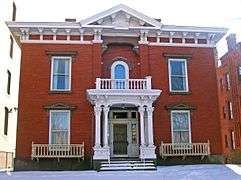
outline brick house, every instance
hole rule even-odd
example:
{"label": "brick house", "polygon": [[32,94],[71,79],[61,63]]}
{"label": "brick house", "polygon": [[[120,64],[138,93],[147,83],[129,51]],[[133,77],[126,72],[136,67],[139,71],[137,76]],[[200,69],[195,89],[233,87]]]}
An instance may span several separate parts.
{"label": "brick house", "polygon": [[220,108],[220,116],[222,131],[222,138],[223,152],[226,157],[228,155],[237,149],[240,149],[241,143],[240,139],[241,127],[241,85],[241,44],[236,42],[236,34],[230,34],[227,38],[228,52],[221,57],[221,66],[217,68],[218,77]]}
{"label": "brick house", "polygon": [[[218,61],[216,57],[216,43],[223,37],[228,29],[222,28],[182,26],[165,25],[159,20],[151,18],[126,6],[121,4],[77,23],[74,19],[68,19],[64,22],[48,22],[44,23],[32,22],[7,22],[8,27],[20,44],[22,52],[19,104],[19,121],[17,131],[16,169],[46,168],[52,164],[39,165],[53,158],[73,162],[75,158],[82,158],[84,149],[84,156],[94,161],[95,167],[100,162],[117,158],[138,158],[142,160],[155,160],[160,157],[190,156],[203,156],[208,155],[217,159],[222,157],[223,153],[219,114],[217,80],[216,69]],[[32,161],[36,159],[40,162]]]}

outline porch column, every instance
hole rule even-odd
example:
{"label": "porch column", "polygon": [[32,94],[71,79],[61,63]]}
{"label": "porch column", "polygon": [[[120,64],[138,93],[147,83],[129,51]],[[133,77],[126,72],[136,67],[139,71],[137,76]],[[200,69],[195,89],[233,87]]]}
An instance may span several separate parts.
{"label": "porch column", "polygon": [[154,146],[153,137],[153,112],[154,108],[151,106],[149,106],[146,108],[147,112],[147,116],[148,128],[148,147],[152,147]]}
{"label": "porch column", "polygon": [[94,109],[95,113],[95,148],[99,148],[101,147],[100,142],[100,119],[102,107],[98,105],[95,105]]}
{"label": "porch column", "polygon": [[142,106],[141,105],[138,109],[138,110],[140,114],[140,127],[141,131],[140,129],[141,133],[141,146],[144,147],[145,145],[145,139],[144,134],[145,136],[144,131],[144,114],[145,108]]}
{"label": "porch column", "polygon": [[104,108],[104,137],[103,144],[104,142],[104,147],[108,147],[108,128],[109,130],[108,125],[108,118],[109,108],[110,107],[106,106]]}

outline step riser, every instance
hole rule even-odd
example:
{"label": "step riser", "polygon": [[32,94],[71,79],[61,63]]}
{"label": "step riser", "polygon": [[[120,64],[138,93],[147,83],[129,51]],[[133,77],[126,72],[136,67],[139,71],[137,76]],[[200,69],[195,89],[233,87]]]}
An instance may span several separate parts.
{"label": "step riser", "polygon": [[156,170],[155,163],[154,165],[153,161],[145,161],[145,162],[138,160],[135,161],[131,160],[129,161],[125,160],[121,161],[119,160],[117,161],[118,160],[114,161],[106,162],[106,161],[101,163],[100,171],[124,171],[141,170]]}

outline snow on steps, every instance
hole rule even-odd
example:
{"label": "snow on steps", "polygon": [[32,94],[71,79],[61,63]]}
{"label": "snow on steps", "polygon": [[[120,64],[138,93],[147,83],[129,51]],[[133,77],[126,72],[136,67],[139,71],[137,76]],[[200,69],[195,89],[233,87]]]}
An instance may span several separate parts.
{"label": "snow on steps", "polygon": [[106,162],[106,161],[101,163],[100,171],[113,171],[134,170],[156,170],[156,169],[155,165],[153,161],[145,161],[145,162],[138,160],[132,160],[128,161],[128,160],[121,161],[115,160],[111,160],[110,163]]}

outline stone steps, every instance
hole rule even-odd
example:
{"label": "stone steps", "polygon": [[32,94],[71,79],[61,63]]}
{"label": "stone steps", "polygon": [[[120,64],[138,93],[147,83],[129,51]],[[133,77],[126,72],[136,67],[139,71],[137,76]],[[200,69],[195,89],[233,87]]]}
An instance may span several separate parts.
{"label": "stone steps", "polygon": [[145,161],[145,162],[138,160],[129,160],[131,161],[125,160],[112,160],[109,162],[104,161],[101,163],[100,170],[101,171],[123,171],[128,170],[126,171],[135,170],[156,170],[156,169],[155,165],[153,161]]}

